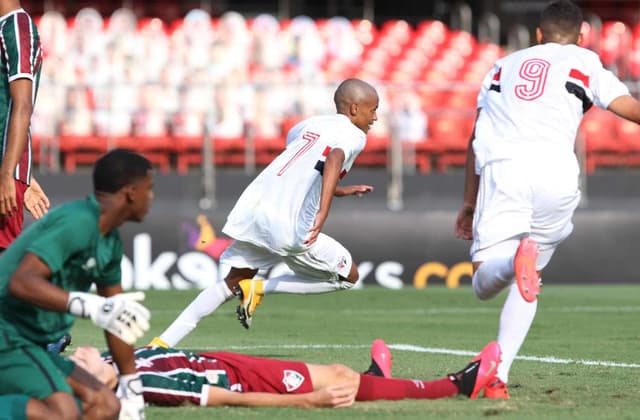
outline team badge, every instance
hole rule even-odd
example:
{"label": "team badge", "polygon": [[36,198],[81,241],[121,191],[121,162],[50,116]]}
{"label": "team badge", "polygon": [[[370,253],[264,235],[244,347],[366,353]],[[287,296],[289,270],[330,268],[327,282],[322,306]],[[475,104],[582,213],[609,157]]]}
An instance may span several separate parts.
{"label": "team badge", "polygon": [[284,370],[283,382],[286,388],[286,392],[293,392],[301,386],[305,379],[303,375],[298,372],[291,370]]}

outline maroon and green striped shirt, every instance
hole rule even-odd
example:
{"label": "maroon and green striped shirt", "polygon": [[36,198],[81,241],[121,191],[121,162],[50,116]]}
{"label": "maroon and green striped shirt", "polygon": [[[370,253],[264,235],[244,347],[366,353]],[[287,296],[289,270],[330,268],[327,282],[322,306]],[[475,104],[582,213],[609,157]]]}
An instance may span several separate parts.
{"label": "maroon and green striped shirt", "polygon": [[[32,93],[32,101],[34,105],[38,88],[42,61],[42,53],[40,39],[36,25],[28,14],[22,9],[18,9],[0,17],[0,81],[2,85],[0,91],[0,128],[2,135],[2,141],[0,145],[0,156],[4,157],[7,141],[8,125],[10,118],[12,106],[9,84],[16,79],[25,78],[32,80],[33,84]],[[31,176],[32,154],[30,129],[24,149],[15,171],[15,178],[28,184]]]}

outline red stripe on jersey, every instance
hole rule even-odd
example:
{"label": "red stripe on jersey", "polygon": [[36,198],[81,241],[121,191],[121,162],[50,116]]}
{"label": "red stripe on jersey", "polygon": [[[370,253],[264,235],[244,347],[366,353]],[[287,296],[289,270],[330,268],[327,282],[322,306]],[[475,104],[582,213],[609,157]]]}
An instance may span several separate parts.
{"label": "red stripe on jersey", "polygon": [[19,39],[18,38],[19,46],[19,56],[20,64],[19,73],[32,74],[31,59],[32,48],[30,19],[26,13],[19,13],[16,15],[17,23],[17,28]]}
{"label": "red stripe on jersey", "polygon": [[501,69],[500,67],[496,73],[495,73],[493,77],[493,81],[499,81],[500,79],[501,73]]}
{"label": "red stripe on jersey", "polygon": [[327,157],[329,153],[332,149],[330,148],[332,147],[326,146],[322,154],[322,156],[326,157],[326,155]]}
{"label": "red stripe on jersey", "polygon": [[339,180],[340,179],[344,178],[345,175],[346,177],[347,171],[343,169],[340,174],[339,176]]}
{"label": "red stripe on jersey", "polygon": [[582,81],[585,87],[589,88],[589,76],[588,76],[576,69],[571,69],[570,72],[569,77]]}

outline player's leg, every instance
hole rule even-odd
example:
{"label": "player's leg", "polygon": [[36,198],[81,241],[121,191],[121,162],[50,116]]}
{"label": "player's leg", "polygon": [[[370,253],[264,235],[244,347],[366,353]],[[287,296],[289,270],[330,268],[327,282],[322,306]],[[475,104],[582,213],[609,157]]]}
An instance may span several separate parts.
{"label": "player's leg", "polygon": [[[558,244],[570,235],[573,229],[571,219],[574,211],[579,201],[580,194],[577,188],[577,178],[575,174],[564,174],[565,168],[554,164],[554,168],[560,168],[558,173],[545,169],[545,173],[535,178],[532,184],[533,196],[533,210],[530,236],[539,246],[539,254],[536,259],[536,264],[535,268],[540,275],[551,259]],[[485,390],[485,396],[492,398],[509,398],[507,386],[510,368],[532,325],[537,309],[537,301],[531,302],[525,301],[517,285],[513,284],[507,296],[500,318],[498,340],[503,352],[502,360],[495,379]]]}
{"label": "player's leg", "polygon": [[242,279],[250,279],[256,274],[259,268],[270,266],[279,261],[278,257],[265,250],[245,242],[235,241],[220,257],[220,264],[232,267],[224,282],[216,282],[202,291],[182,312],[176,319],[158,338],[153,340],[151,344],[166,347],[173,347],[194,329],[200,320],[213,312],[220,306],[234,297],[234,289]]}
{"label": "player's leg", "polygon": [[[66,381],[65,376],[67,372],[61,370],[57,361],[62,359],[58,356],[54,355],[35,345],[7,349],[0,351],[0,395],[4,395],[0,401],[1,413],[6,409],[15,414],[15,418],[78,418],[82,415],[70,385]],[[116,403],[115,410],[109,414],[116,417],[118,409],[117,400],[113,397]],[[31,396],[25,398],[25,394]]]}
{"label": "player's leg", "polygon": [[[444,378],[430,381],[377,377],[360,373],[356,401],[388,400],[413,399],[434,399],[451,397],[461,394],[474,399],[495,374],[495,370],[500,362],[500,347],[495,341],[487,345],[478,356],[473,359],[465,368]],[[323,386],[340,385],[340,375],[345,374],[333,366],[327,366],[322,370],[318,370],[312,365],[309,369],[315,389]],[[331,369],[336,369],[335,373]]]}
{"label": "player's leg", "polygon": [[352,288],[358,279],[357,265],[353,262],[352,257],[348,250],[336,240],[327,235],[321,233],[307,252],[297,255],[283,257],[285,262],[293,272],[264,280],[262,286],[264,294],[273,293],[314,294],[331,292],[339,290]]}

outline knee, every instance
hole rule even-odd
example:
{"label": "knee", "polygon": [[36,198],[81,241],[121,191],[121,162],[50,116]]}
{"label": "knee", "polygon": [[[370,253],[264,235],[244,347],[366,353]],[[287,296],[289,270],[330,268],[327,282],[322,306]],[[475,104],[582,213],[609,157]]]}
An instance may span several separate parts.
{"label": "knee", "polygon": [[359,382],[360,375],[352,369],[345,365],[339,364],[334,364],[330,366],[333,372],[334,378],[335,376],[337,384],[346,384],[352,387],[357,387]]}
{"label": "knee", "polygon": [[350,283],[355,284],[356,284],[359,279],[359,274],[357,268],[356,262],[352,262],[351,270],[350,270],[349,274],[345,280]]}

